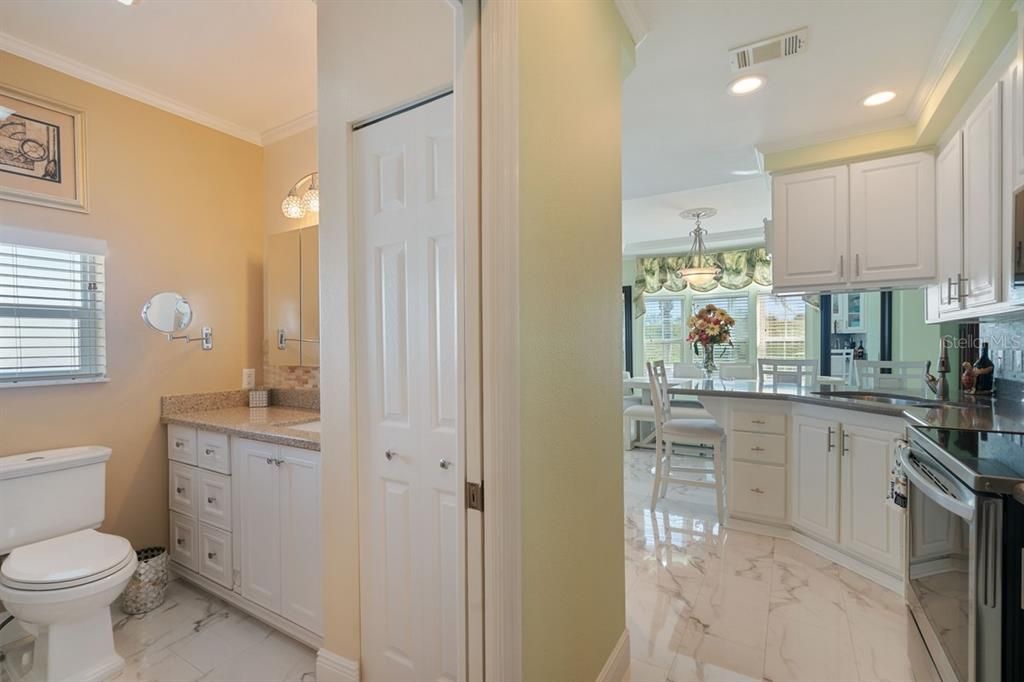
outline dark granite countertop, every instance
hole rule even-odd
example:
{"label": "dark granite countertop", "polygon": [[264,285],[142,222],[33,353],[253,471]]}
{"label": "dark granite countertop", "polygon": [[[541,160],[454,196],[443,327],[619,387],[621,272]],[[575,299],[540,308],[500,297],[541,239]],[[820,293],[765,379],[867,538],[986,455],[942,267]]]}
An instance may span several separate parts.
{"label": "dark granite countertop", "polygon": [[[919,406],[895,405],[848,398],[828,394],[838,391],[856,390],[849,387],[827,384],[808,386],[782,385],[775,387],[771,385],[761,386],[757,381],[737,379],[671,379],[670,393],[674,395],[691,395],[701,397],[778,400],[872,413],[903,418],[914,425],[932,426],[944,428],[1012,432],[1024,431],[1024,402],[1010,399],[1000,399],[989,396],[968,396],[940,406]],[[647,380],[631,378],[625,385],[640,389],[648,388]],[[922,401],[935,400],[930,396],[920,396]]]}

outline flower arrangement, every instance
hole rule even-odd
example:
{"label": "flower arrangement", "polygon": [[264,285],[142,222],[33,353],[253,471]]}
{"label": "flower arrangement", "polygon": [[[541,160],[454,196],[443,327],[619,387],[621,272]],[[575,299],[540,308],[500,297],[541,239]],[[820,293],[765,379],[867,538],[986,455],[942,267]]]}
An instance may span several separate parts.
{"label": "flower arrangement", "polygon": [[707,304],[688,319],[689,333],[686,340],[693,344],[695,352],[698,346],[708,346],[726,344],[732,345],[731,336],[731,331],[736,322],[727,312],[712,304]]}

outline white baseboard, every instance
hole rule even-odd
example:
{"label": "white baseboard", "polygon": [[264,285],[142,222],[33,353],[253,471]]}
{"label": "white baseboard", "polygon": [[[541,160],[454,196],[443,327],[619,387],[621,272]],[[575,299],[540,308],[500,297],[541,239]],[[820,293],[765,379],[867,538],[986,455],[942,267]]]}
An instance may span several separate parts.
{"label": "white baseboard", "polygon": [[359,682],[360,678],[359,663],[338,655],[322,648],[317,651],[316,668],[316,676],[317,682]]}
{"label": "white baseboard", "polygon": [[[629,671],[630,657],[630,646],[628,630],[624,630],[597,678],[596,682],[625,682]],[[317,682],[323,682],[319,677]]]}

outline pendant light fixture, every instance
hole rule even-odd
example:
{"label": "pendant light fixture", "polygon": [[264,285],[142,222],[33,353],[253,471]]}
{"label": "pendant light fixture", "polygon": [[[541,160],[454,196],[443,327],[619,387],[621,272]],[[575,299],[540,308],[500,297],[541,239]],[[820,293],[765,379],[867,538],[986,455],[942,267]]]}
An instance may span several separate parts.
{"label": "pendant light fixture", "polygon": [[281,205],[282,212],[288,219],[301,219],[308,213],[319,213],[319,194],[318,173],[314,172],[304,176],[292,186]]}
{"label": "pendant light fixture", "polygon": [[707,258],[704,237],[709,232],[701,226],[701,219],[715,216],[717,212],[715,208],[702,207],[684,210],[678,215],[685,220],[695,220],[695,227],[691,232],[693,240],[687,262],[687,266],[679,270],[677,274],[690,285],[698,289],[704,289],[712,283],[721,279],[722,271],[719,266]]}

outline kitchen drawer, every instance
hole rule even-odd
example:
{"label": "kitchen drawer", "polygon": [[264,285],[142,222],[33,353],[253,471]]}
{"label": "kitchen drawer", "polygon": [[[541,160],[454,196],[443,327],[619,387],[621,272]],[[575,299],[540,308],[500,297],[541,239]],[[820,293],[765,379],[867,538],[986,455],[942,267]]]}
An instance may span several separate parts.
{"label": "kitchen drawer", "polygon": [[169,509],[195,518],[197,511],[196,501],[199,481],[198,481],[200,470],[188,465],[172,461],[169,465]]}
{"label": "kitchen drawer", "polygon": [[786,431],[786,414],[763,413],[735,410],[733,414],[732,428],[736,430],[751,432],[785,435]]}
{"label": "kitchen drawer", "polygon": [[197,449],[198,467],[226,474],[230,474],[230,464],[228,436],[224,434],[199,430],[198,434]]}
{"label": "kitchen drawer", "polygon": [[223,530],[200,522],[199,534],[198,572],[205,577],[226,587],[231,590],[233,583],[232,534]]}
{"label": "kitchen drawer", "polygon": [[171,424],[168,428],[168,457],[173,460],[193,465],[197,465],[196,432],[194,428]]}
{"label": "kitchen drawer", "polygon": [[733,461],[731,476],[729,482],[729,514],[748,515],[771,519],[784,520],[786,515],[786,470],[782,467],[737,461]]}
{"label": "kitchen drawer", "polygon": [[197,534],[197,523],[193,518],[171,511],[170,516],[170,558],[177,563],[192,570],[197,570],[197,545],[198,541]]}
{"label": "kitchen drawer", "polygon": [[222,474],[203,470],[199,470],[199,478],[197,501],[197,516],[201,522],[218,527],[227,531],[231,531],[232,511],[231,478]]}
{"label": "kitchen drawer", "polygon": [[786,465],[786,436],[782,435],[734,431],[728,443],[729,456],[737,460],[782,465]]}

